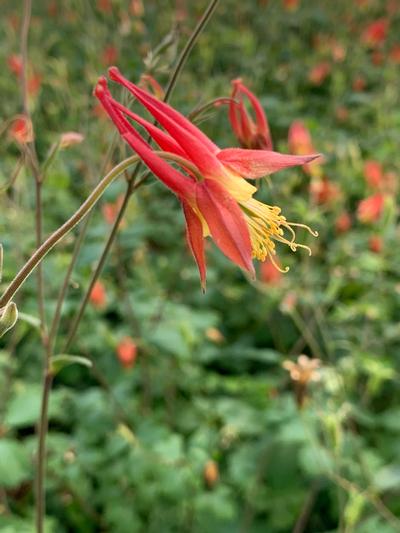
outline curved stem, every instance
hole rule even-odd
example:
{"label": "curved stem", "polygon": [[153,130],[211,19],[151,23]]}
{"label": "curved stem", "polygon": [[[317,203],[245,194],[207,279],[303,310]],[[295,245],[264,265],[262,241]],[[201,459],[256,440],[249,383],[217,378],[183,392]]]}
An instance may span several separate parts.
{"label": "curved stem", "polygon": [[212,16],[220,0],[211,0],[207,8],[196,27],[186,44],[180,55],[178,60],[177,65],[170,79],[168,86],[166,90],[164,101],[168,101],[171,94],[174,89],[179,75],[198,37],[199,36],[209,20]]}
{"label": "curved stem", "polygon": [[139,160],[138,156],[134,155],[121,162],[104,177],[86,200],[70,218],[65,223],[46,239],[46,240],[35,252],[13,279],[0,299],[0,307],[3,307],[9,303],[15,294],[37,266],[40,264],[43,259],[58,242],[74,227],[81,221],[97,202],[108,186],[123,172],[131,165]]}

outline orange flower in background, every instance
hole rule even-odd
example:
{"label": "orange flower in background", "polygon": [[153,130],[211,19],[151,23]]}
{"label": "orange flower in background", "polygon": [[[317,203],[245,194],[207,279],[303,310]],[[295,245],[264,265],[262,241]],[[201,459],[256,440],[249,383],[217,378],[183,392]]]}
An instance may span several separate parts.
{"label": "orange flower in background", "polygon": [[324,178],[321,180],[313,180],[310,184],[310,191],[311,197],[314,203],[322,205],[331,203],[338,199],[341,193],[340,189],[338,185],[332,182],[328,178]]}
{"label": "orange flower in background", "polygon": [[16,54],[11,54],[7,59],[7,64],[10,71],[18,78],[21,76],[23,67],[22,60],[21,56]]}
{"label": "orange flower in background", "polygon": [[369,238],[369,239],[368,243],[370,251],[377,254],[381,253],[381,252],[383,248],[383,243],[382,238],[378,235],[374,235]]}
{"label": "orange flower in background", "polygon": [[143,1],[141,0],[131,0],[130,5],[130,11],[133,16],[138,17],[142,17],[144,14],[144,8]]}
{"label": "orange flower in background", "polygon": [[161,86],[154,77],[149,74],[142,74],[138,85],[142,88],[147,90],[151,89],[154,96],[160,100],[163,100],[165,96],[165,92]]}
{"label": "orange flower in background", "polygon": [[12,123],[9,132],[10,136],[20,144],[24,144],[32,142],[34,138],[33,132],[33,128],[32,123],[29,118],[23,115],[18,115]]}
{"label": "orange flower in background", "polygon": [[389,27],[389,19],[385,18],[381,18],[369,24],[365,29],[362,34],[361,38],[364,43],[372,47],[378,46],[385,42],[387,35]]}
{"label": "orange flower in background", "polygon": [[400,44],[395,44],[391,49],[388,56],[390,61],[396,64],[400,64]]}
{"label": "orange flower in background", "polygon": [[118,344],[116,350],[117,356],[121,364],[125,369],[129,369],[133,367],[135,363],[137,356],[137,352],[138,350],[137,345],[132,338],[127,336],[122,339]]}
{"label": "orange flower in background", "polygon": [[107,66],[110,65],[114,64],[118,59],[118,54],[119,56],[118,49],[113,45],[107,45],[104,49],[102,53],[102,63]]}
{"label": "orange flower in background", "polygon": [[318,64],[313,67],[310,71],[308,77],[309,81],[313,84],[318,86],[322,84],[331,72],[331,67],[330,63],[325,61]]}
{"label": "orange flower in background", "polygon": [[364,177],[368,185],[373,188],[377,189],[381,187],[384,179],[384,175],[382,166],[380,162],[373,160],[367,160],[364,165]]}
{"label": "orange flower in background", "polygon": [[366,87],[366,79],[361,76],[356,76],[358,77],[354,78],[352,85],[353,90],[356,92],[363,92]]}
{"label": "orange flower in background", "polygon": [[269,260],[261,263],[260,270],[260,278],[262,282],[266,284],[275,286],[280,284],[282,280],[282,276],[283,276],[279,261],[276,261],[278,268],[276,268],[276,265]]}
{"label": "orange flower in background", "polygon": [[352,222],[350,215],[346,212],[344,210],[336,219],[335,224],[335,228],[337,233],[345,233],[351,228]]}
{"label": "orange flower in background", "polygon": [[[232,99],[229,106],[229,117],[232,128],[240,144],[243,148],[272,150],[273,146],[267,118],[259,100],[242,82],[240,78],[232,81],[233,89],[231,96]],[[254,120],[247,112],[243,99],[245,96],[250,103],[254,114]]]}
{"label": "orange flower in background", "polygon": [[300,0],[283,0],[283,4],[285,9],[288,11],[295,11],[298,9],[300,2]]}
{"label": "orange flower in background", "polygon": [[349,111],[347,107],[343,106],[337,106],[335,110],[335,115],[338,121],[342,122],[346,122],[348,120],[349,116]]}
{"label": "orange flower in background", "polygon": [[367,223],[376,222],[381,216],[383,212],[385,198],[383,194],[377,193],[361,201],[358,206],[357,212],[357,216],[359,220],[363,223]]}
{"label": "orange flower in background", "polygon": [[[23,64],[21,56],[16,54],[11,54],[7,59],[7,64],[9,69],[15,76],[19,80],[21,79],[23,67]],[[30,73],[27,77],[27,91],[30,96],[35,96],[38,92],[41,86],[42,76],[36,73]]]}
{"label": "orange flower in background", "polygon": [[96,281],[90,294],[89,300],[90,302],[95,308],[100,309],[104,308],[106,304],[107,300],[106,292],[105,287],[102,282],[98,280],[99,281]]}
{"label": "orange flower in background", "polygon": [[97,9],[102,12],[105,13],[111,13],[112,11],[112,1],[110,0],[97,0],[96,5],[97,3]]}
{"label": "orange flower in background", "polygon": [[[302,121],[296,120],[290,126],[288,134],[288,143],[290,152],[291,152],[297,155],[303,155],[309,153],[315,153],[315,149],[312,140],[310,132]],[[318,163],[310,163],[303,165],[303,170],[307,173],[314,176],[320,176],[321,172],[320,162],[322,161],[320,157]]]}
{"label": "orange flower in background", "polygon": [[214,487],[218,481],[219,477],[219,472],[218,465],[215,461],[211,460],[208,460],[204,467],[203,476],[204,474],[204,479],[206,484],[210,489]]}

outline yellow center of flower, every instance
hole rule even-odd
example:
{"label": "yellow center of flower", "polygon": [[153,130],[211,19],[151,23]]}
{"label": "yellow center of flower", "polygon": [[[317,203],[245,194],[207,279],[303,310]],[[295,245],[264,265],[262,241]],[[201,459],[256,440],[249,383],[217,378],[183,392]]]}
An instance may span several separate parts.
{"label": "yellow center of flower", "polygon": [[[243,202],[239,202],[244,214],[249,229],[252,248],[253,257],[258,260],[263,261],[269,257],[276,267],[281,270],[276,264],[273,257],[276,253],[275,248],[275,241],[281,242],[287,245],[295,252],[298,248],[305,248],[311,254],[311,249],[307,246],[296,242],[296,235],[294,227],[303,227],[313,235],[317,237],[317,233],[312,231],[307,225],[288,222],[285,217],[281,215],[281,209],[276,206],[269,206],[253,198]],[[282,271],[287,272],[288,268]],[[289,234],[289,238],[285,235]]]}

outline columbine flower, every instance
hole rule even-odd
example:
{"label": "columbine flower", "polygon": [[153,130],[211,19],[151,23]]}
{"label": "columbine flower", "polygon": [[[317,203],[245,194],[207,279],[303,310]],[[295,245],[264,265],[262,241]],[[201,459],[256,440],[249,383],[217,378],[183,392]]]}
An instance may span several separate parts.
{"label": "columbine flower", "polygon": [[381,216],[383,211],[385,198],[383,194],[377,192],[377,194],[370,196],[359,203],[357,210],[357,215],[359,220],[364,223],[368,223],[377,221]]}
{"label": "columbine flower", "polygon": [[351,227],[352,223],[350,215],[345,211],[343,211],[336,219],[335,224],[335,228],[338,233],[346,233]]}
{"label": "columbine flower", "polygon": [[369,186],[375,189],[379,189],[384,179],[383,169],[381,163],[377,161],[373,160],[367,160],[364,165],[364,175],[365,179]]}
{"label": "columbine flower", "polygon": [[362,35],[362,41],[366,44],[372,46],[372,47],[377,46],[385,42],[387,35],[389,27],[389,20],[385,18],[381,18],[369,24],[365,29]]}
{"label": "columbine flower", "polygon": [[135,363],[137,356],[137,352],[138,350],[137,345],[132,338],[127,336],[120,340],[117,346],[116,350],[117,356],[121,364],[125,369],[129,369],[133,367]]}
{"label": "columbine flower", "polygon": [[107,300],[106,290],[105,287],[101,281],[96,281],[94,285],[90,294],[89,300],[94,307],[98,309],[101,309],[105,307]]}
{"label": "columbine flower", "polygon": [[[233,89],[229,109],[229,117],[232,128],[239,142],[243,148],[272,150],[272,140],[267,119],[263,109],[257,97],[242,83],[241,79],[232,80]],[[252,107],[255,117],[255,122],[249,115],[243,101],[243,96],[247,97]]]}
{"label": "columbine flower", "polygon": [[[295,120],[290,126],[288,134],[288,140],[289,150],[296,155],[303,155],[316,152],[315,151],[310,132],[303,122],[299,120]],[[321,160],[317,163],[304,165],[303,170],[308,174],[317,177],[319,177],[322,173],[320,164]]]}
{"label": "columbine flower", "polygon": [[[287,222],[279,207],[266,205],[252,197],[257,189],[243,178],[259,178],[285,168],[306,163],[316,158],[316,155],[298,156],[287,155],[265,150],[249,150],[234,148],[221,150],[200,130],[176,110],[127,80],[119,72],[114,66],[109,71],[111,78],[126,87],[167,131],[163,131],[123,106],[112,98],[105,78],[101,78],[96,86],[95,93],[124,139],[136,152],[153,173],[176,194],[182,204],[186,221],[188,242],[198,266],[203,288],[205,284],[206,270],[204,247],[204,237],[210,235],[221,250],[231,261],[254,275],[253,258],[264,260],[275,255],[275,241],[285,243],[294,251],[299,247],[309,248],[297,243],[294,227],[300,226],[317,235],[304,225]],[[155,153],[126,117],[145,128],[164,153]],[[168,164],[165,159],[174,160],[186,173],[180,172]]]}
{"label": "columbine flower", "polygon": [[18,115],[12,123],[9,132],[10,136],[14,138],[18,143],[22,144],[26,144],[32,142],[34,138],[33,129],[32,123],[30,119],[24,115]]}

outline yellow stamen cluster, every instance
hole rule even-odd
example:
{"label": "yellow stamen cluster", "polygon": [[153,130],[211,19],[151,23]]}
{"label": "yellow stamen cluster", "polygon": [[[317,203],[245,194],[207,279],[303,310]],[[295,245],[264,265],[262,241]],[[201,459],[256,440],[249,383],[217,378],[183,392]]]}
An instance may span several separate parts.
{"label": "yellow stamen cluster", "polygon": [[[269,206],[252,198],[244,202],[240,202],[249,229],[253,252],[253,257],[258,260],[263,261],[268,257],[278,269],[282,271],[277,265],[273,258],[276,253],[275,248],[275,241],[281,242],[289,246],[294,253],[299,248],[305,248],[311,256],[311,249],[307,246],[296,242],[296,234],[293,227],[302,227],[314,236],[319,235],[314,232],[306,225],[288,222],[285,217],[281,215],[281,209],[276,206]],[[285,231],[290,233],[290,239],[285,236]],[[283,272],[288,272],[287,266]]]}

